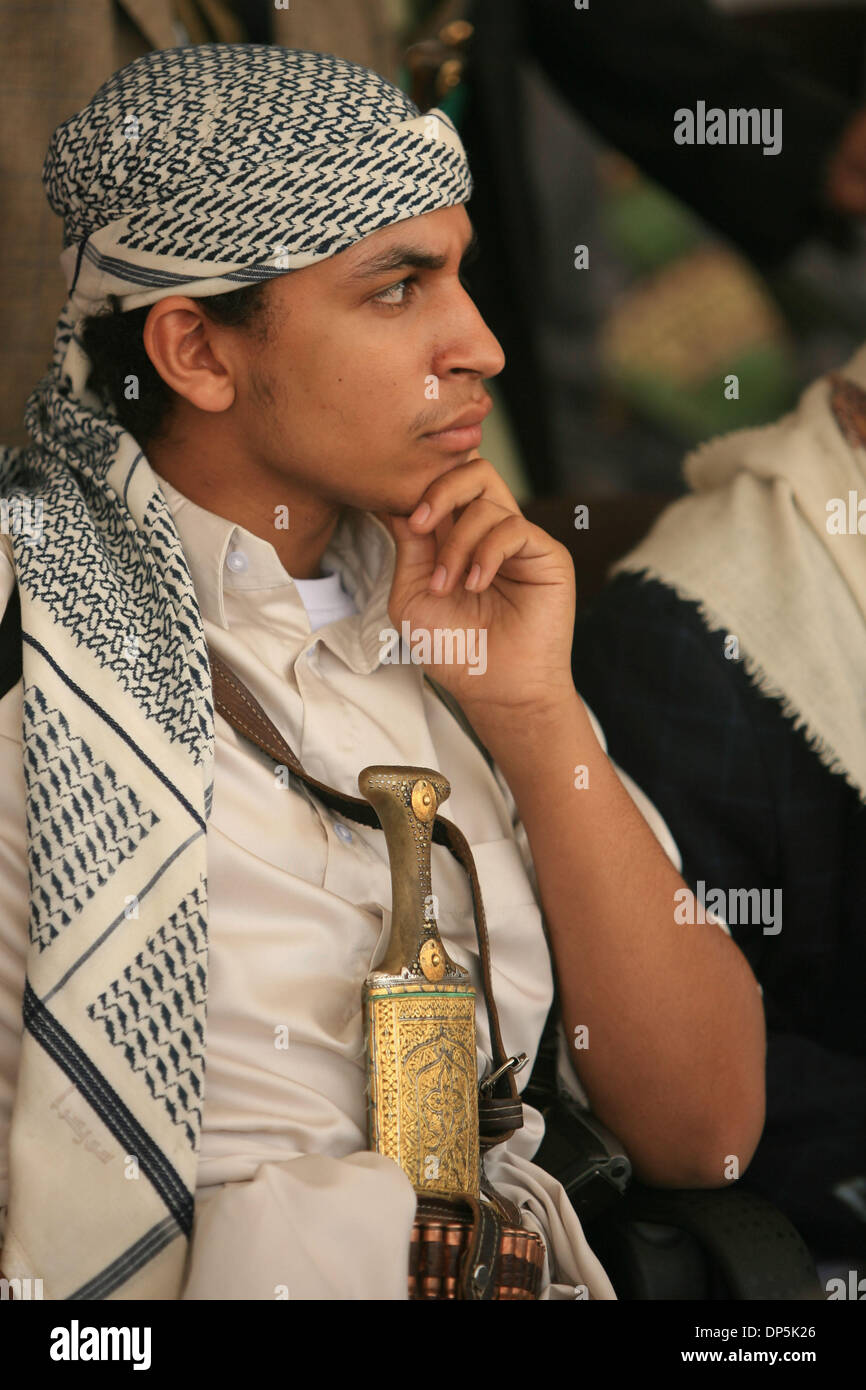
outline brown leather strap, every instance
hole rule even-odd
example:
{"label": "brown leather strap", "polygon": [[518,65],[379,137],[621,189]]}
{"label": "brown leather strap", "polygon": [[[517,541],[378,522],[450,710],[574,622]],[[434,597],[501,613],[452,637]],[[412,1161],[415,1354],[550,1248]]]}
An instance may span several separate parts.
{"label": "brown leather strap", "polygon": [[520,1227],[522,1223],[521,1211],[511,1200],[506,1198],[494,1188],[484,1170],[482,1157],[480,1184],[481,1193],[496,1207],[505,1222],[515,1227]]}
{"label": "brown leather strap", "polygon": [[488,1301],[494,1298],[496,1289],[495,1276],[496,1266],[499,1260],[502,1242],[503,1222],[497,1212],[487,1203],[471,1197],[474,1218],[471,1237],[461,1265],[461,1286],[467,1295],[476,1301]]}
{"label": "brown leather strap", "polygon": [[[505,1051],[492,989],[489,942],[479,880],[470,846],[457,826],[437,813],[432,839],[443,846],[461,863],[469,876],[482,977],[482,984],[490,1031],[493,1073],[500,1072],[496,1080],[479,1095],[479,1131],[482,1150],[508,1140],[523,1124],[523,1109],[510,1060]],[[310,775],[253,695],[231,669],[209,646],[214,708],[240,733],[302,780],[328,808],[369,827],[381,829],[375,810],[365,799],[348,795],[328,786]]]}
{"label": "brown leather strap", "polygon": [[866,448],[866,393],[859,387],[840,373],[829,373],[830,403],[834,417],[849,446],[856,448]]}

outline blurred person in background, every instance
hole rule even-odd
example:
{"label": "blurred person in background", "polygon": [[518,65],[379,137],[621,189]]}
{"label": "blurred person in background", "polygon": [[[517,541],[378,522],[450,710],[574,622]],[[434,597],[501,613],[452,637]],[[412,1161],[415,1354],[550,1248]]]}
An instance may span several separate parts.
{"label": "blurred person in background", "polygon": [[[862,1001],[866,967],[866,347],[841,369],[812,383],[795,409],[773,425],[734,432],[702,445],[685,463],[690,492],[667,508],[644,540],[614,567],[611,582],[577,623],[573,667],[582,692],[605,728],[612,756],[633,775],[663,813],[683,854],[683,877],[709,910],[726,902],[725,918],[762,984],[768,1027],[766,1127],[745,1182],[784,1209],[822,1262],[839,1257],[863,1273],[866,1266],[866,1041]],[[706,930],[699,915],[681,926],[683,933]]]}
{"label": "blurred person in background", "polygon": [[[485,259],[471,279],[479,303],[501,340],[509,362],[502,379],[528,458],[533,424],[541,441],[530,471],[537,492],[679,490],[682,447],[724,429],[767,422],[794,404],[799,386],[849,355],[866,329],[866,295],[827,298],[840,268],[856,258],[856,228],[864,213],[863,8],[852,11],[842,32],[825,17],[796,48],[782,42],[786,27],[749,26],[696,0],[651,4],[612,0],[577,11],[570,0],[480,1],[475,10],[475,86],[470,79],[464,134],[497,191],[485,204],[500,210],[489,226],[478,218]],[[765,156],[756,145],[676,145],[673,112],[702,102],[709,108],[781,108],[783,136],[779,154]],[[827,270],[778,287],[781,274],[807,250]],[[520,102],[524,144],[502,150],[502,117]],[[738,397],[725,396],[725,377],[738,375]],[[808,63],[808,55],[829,50],[836,60]],[[513,375],[532,384],[521,401]]]}

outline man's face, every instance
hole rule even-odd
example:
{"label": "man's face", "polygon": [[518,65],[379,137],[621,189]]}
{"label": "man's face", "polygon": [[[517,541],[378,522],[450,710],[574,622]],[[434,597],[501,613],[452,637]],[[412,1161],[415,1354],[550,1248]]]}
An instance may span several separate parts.
{"label": "man's face", "polygon": [[473,232],[464,206],[435,211],[381,230],[330,259],[274,279],[270,284],[268,342],[249,337],[248,376],[240,381],[232,412],[246,451],[266,470],[309,488],[318,497],[345,505],[410,514],[431,480],[474,455],[479,433],[435,440],[429,434],[468,414],[479,420],[491,407],[481,380],[501,372],[505,356],[460,281],[460,264]]}

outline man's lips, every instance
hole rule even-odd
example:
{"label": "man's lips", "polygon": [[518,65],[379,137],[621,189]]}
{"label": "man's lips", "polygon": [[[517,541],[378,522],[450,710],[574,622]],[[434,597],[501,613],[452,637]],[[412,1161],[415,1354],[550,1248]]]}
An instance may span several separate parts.
{"label": "man's lips", "polygon": [[477,404],[454,418],[439,430],[421,436],[433,442],[458,451],[480,446],[482,435],[481,424],[493,407],[492,399],[488,396],[484,402]]}

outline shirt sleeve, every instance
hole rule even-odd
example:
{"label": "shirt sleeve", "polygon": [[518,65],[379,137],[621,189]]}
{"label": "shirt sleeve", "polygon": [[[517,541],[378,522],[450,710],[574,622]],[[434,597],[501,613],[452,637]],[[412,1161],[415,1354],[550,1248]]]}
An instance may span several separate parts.
{"label": "shirt sleeve", "polygon": [[193,1234],[182,1300],[407,1300],[410,1236],[416,1210],[416,1195],[408,1178],[396,1163],[382,1154],[363,1151],[340,1158],[306,1154],[261,1165],[251,1180],[223,1184],[197,1193]]}

